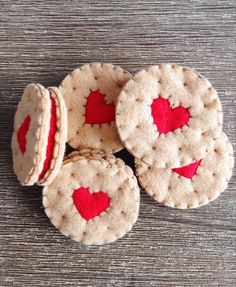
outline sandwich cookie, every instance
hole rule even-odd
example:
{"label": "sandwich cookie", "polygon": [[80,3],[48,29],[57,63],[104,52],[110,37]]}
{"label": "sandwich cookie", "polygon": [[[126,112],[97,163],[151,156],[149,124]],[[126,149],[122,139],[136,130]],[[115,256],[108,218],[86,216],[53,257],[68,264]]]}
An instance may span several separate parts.
{"label": "sandwich cookie", "polygon": [[208,80],[195,71],[191,69],[180,66],[168,64],[163,64],[150,67],[139,72],[125,85],[118,99],[116,111],[116,122],[121,139],[126,148],[136,157],[151,165],[155,165],[159,168],[172,168],[178,166],[188,165],[192,162],[205,157],[214,144],[215,139],[220,135],[222,128],[222,110],[220,102],[216,92]]}
{"label": "sandwich cookie", "polygon": [[153,197],[158,202],[170,207],[181,208],[179,209],[195,208],[207,204],[218,197],[227,187],[228,182],[231,176],[234,162],[233,151],[232,146],[223,132],[220,137],[215,142],[213,149],[208,153],[206,157],[193,162],[187,166],[183,166],[170,169],[159,169],[155,166],[148,165],[139,159],[135,159],[136,170],[136,174],[140,183],[147,193]]}
{"label": "sandwich cookie", "polygon": [[52,183],[43,189],[43,204],[47,215],[52,223],[62,234],[82,243],[99,245],[112,242],[125,235],[132,227],[138,218],[140,196],[137,181],[131,169],[121,160],[117,159],[113,156],[87,150],[80,152],[75,152],[71,155],[67,156],[59,173]]}
{"label": "sandwich cookie", "polygon": [[32,185],[36,183],[39,185],[46,185],[50,183],[56,175],[62,164],[67,136],[67,116],[65,104],[59,90],[55,87],[45,88],[39,84],[29,84],[25,89],[20,102],[18,105],[14,121],[14,130],[12,139],[13,168],[21,185]]}
{"label": "sandwich cookie", "polygon": [[113,153],[121,150],[123,146],[119,138],[115,122],[115,108],[118,96],[124,85],[131,77],[130,73],[121,68],[121,67],[103,63],[91,63],[83,66],[75,70],[63,80],[59,87],[66,103],[68,114],[68,144],[77,150],[85,148],[98,149]]}

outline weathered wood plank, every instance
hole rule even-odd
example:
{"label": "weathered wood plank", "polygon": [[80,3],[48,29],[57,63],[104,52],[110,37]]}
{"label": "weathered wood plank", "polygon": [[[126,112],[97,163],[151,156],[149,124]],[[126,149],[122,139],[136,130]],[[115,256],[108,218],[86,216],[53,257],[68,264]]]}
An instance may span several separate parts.
{"label": "weathered wood plank", "polygon": [[84,1],[62,1],[24,0],[18,1],[2,0],[0,7],[0,133],[1,137],[0,154],[1,163],[0,176],[0,286],[170,286],[236,286],[235,261],[235,222],[236,217],[235,172],[228,189],[218,200],[207,206],[196,210],[182,211],[167,208],[155,203],[143,191],[139,220],[132,232],[122,239],[111,245],[99,247],[85,247],[61,236],[49,222],[43,211],[41,200],[41,189],[37,187],[27,188],[18,184],[12,170],[10,143],[15,109],[25,85],[30,82],[39,82],[45,85],[58,85],[65,75],[77,66],[87,62],[102,61],[119,64],[133,72],[151,64],[165,62],[173,62],[196,68],[212,81],[220,96],[224,112],[224,130],[236,148],[236,126],[235,37],[236,25],[235,16],[236,6],[233,0],[162,1],[148,0],[128,1],[118,0]]}

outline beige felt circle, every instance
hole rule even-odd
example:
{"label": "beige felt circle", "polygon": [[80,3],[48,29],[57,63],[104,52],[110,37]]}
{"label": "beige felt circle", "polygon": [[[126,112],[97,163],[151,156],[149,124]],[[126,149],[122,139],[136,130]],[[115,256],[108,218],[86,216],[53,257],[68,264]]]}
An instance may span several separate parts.
{"label": "beige felt circle", "polygon": [[[43,204],[47,215],[51,221],[65,236],[69,236],[73,240],[82,242],[85,244],[94,244],[98,245],[112,242],[123,236],[130,230],[136,221],[138,216],[140,195],[136,179],[131,169],[124,164],[121,160],[113,157],[106,159],[102,157],[92,156],[82,156],[77,153],[66,159],[58,175],[51,184],[43,189]],[[73,191],[80,187],[88,187],[91,193],[102,191],[106,193],[110,199],[110,206],[104,211],[97,216],[89,220],[84,219],[80,214],[73,202]]]}
{"label": "beige felt circle", "polygon": [[117,98],[123,86],[131,77],[130,73],[118,66],[115,66],[111,64],[95,63],[85,65],[75,70],[62,81],[59,88],[65,100],[68,112],[68,141],[69,145],[76,149],[88,148],[104,150],[110,152],[116,152],[122,149],[123,146],[119,138],[116,126],[114,121],[109,123],[95,124],[94,125],[85,123],[85,107],[89,94],[93,91],[98,91],[105,96],[105,100],[108,105],[112,103],[116,106]]}
{"label": "beige felt circle", "polygon": [[54,178],[57,174],[62,164],[66,146],[67,134],[67,112],[64,100],[58,88],[54,87],[49,87],[48,89],[52,98],[54,99],[56,107],[56,111],[57,119],[56,126],[57,130],[54,137],[55,142],[53,148],[53,156],[50,162],[50,166],[49,169],[44,176],[38,183],[40,185],[48,185]]}
{"label": "beige felt circle", "polygon": [[227,187],[228,182],[231,176],[234,162],[233,149],[226,135],[223,132],[220,137],[216,140],[213,148],[201,162],[197,169],[196,174],[190,179],[180,175],[170,169],[159,169],[154,166],[150,166],[138,159],[135,160],[136,172],[140,183],[146,191],[149,194],[157,201],[167,206],[183,209],[190,208],[195,208],[204,205],[217,198]]}
{"label": "beige felt circle", "polygon": [[[163,64],[150,67],[137,73],[124,87],[118,99],[116,110],[116,122],[121,139],[128,150],[136,157],[151,165],[155,165],[160,168],[165,168],[186,165],[200,158],[203,158],[213,146],[214,140],[220,135],[222,128],[222,110],[220,102],[216,92],[208,80],[195,71],[191,69],[169,64]],[[169,132],[160,135],[154,121],[151,112],[151,105],[154,99],[160,97],[169,100],[171,109],[181,106],[189,110],[190,118],[187,125]]]}
{"label": "beige felt circle", "polygon": [[[18,179],[22,185],[31,185],[37,182],[39,175],[43,168],[44,160],[46,156],[46,149],[49,130],[50,106],[51,108],[49,93],[44,87],[38,84],[29,84],[25,89],[20,102],[18,105],[14,121],[14,130],[12,138],[13,167]],[[30,116],[31,120],[28,132],[26,136],[26,150],[23,155],[21,151],[17,139],[17,133],[22,124],[27,116]]]}

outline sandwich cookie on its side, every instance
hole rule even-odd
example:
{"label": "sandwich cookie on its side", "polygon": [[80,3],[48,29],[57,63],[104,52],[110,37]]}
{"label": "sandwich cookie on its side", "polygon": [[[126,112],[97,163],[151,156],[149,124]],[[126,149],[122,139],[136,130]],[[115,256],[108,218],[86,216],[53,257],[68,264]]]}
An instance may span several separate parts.
{"label": "sandwich cookie on its side", "polygon": [[100,151],[91,151],[87,150],[79,152],[74,152],[65,158],[63,165],[54,181],[43,189],[43,204],[47,215],[52,223],[62,234],[82,243],[99,245],[112,242],[125,235],[132,227],[138,218],[140,196],[138,184],[132,170],[121,160],[116,158],[112,155],[103,153]]}
{"label": "sandwich cookie on its side", "polygon": [[147,193],[153,197],[158,202],[170,207],[181,208],[179,209],[195,208],[204,205],[217,198],[227,187],[228,182],[231,176],[234,163],[233,149],[226,135],[223,132],[220,137],[215,142],[213,149],[207,154],[205,158],[200,159],[186,166],[183,166],[170,169],[160,169],[155,166],[148,165],[139,159],[135,159],[136,170],[136,174],[140,183]]}
{"label": "sandwich cookie on its side", "polygon": [[118,96],[124,85],[131,77],[130,73],[118,66],[104,63],[93,63],[91,64],[87,64],[75,70],[66,77],[62,82],[59,87],[67,107],[68,117],[68,144],[76,150],[86,148],[103,150],[107,152],[115,153],[123,148],[123,146],[119,138],[115,122],[115,108]]}
{"label": "sandwich cookie on its side", "polygon": [[36,183],[39,185],[47,185],[53,180],[61,166],[65,150],[65,145],[67,137],[67,116],[65,104],[59,90],[55,87],[45,88],[39,84],[29,84],[25,89],[20,102],[18,105],[14,121],[14,129],[12,141],[13,167],[18,179],[22,185],[32,185]]}

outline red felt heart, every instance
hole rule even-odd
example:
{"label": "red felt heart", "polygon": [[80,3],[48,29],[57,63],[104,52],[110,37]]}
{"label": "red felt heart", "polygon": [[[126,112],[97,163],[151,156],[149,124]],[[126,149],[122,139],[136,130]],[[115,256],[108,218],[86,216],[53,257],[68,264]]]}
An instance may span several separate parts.
{"label": "red felt heart", "polygon": [[165,99],[161,97],[157,97],[159,98],[154,99],[151,106],[152,114],[155,123],[157,127],[160,134],[164,134],[166,133],[182,127],[187,124],[190,118],[190,114],[188,110],[182,106],[179,106],[173,109],[171,109],[169,100]]}
{"label": "red felt heart", "polygon": [[108,208],[110,203],[110,199],[107,194],[101,191],[93,193],[90,193],[88,188],[81,187],[75,190],[74,189],[73,196],[72,194],[74,204],[80,214],[84,219],[89,220],[97,216]]}
{"label": "red felt heart", "polygon": [[109,104],[105,102],[105,95],[101,94],[99,91],[93,91],[89,94],[85,107],[85,123],[90,124],[100,124],[109,123],[115,120],[115,107],[113,103]]}
{"label": "red felt heart", "polygon": [[25,153],[26,149],[26,136],[28,132],[30,124],[31,119],[30,116],[27,116],[23,122],[21,126],[18,130],[17,135],[17,139],[20,149],[23,155]]}
{"label": "red felt heart", "polygon": [[184,177],[191,179],[196,173],[199,165],[200,165],[201,161],[200,159],[199,161],[197,161],[186,166],[181,167],[172,169],[172,171],[173,171]]}

